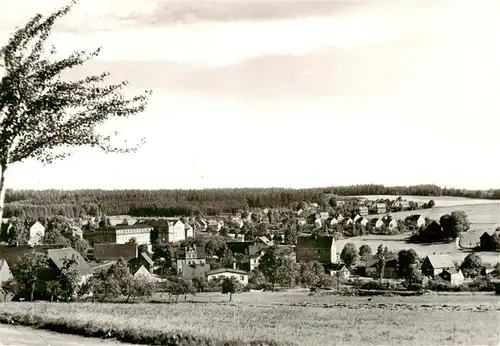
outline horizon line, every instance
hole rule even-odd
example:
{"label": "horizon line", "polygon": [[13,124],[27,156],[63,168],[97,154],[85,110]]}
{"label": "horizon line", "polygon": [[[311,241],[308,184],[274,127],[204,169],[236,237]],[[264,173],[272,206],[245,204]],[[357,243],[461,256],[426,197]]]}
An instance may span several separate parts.
{"label": "horizon line", "polygon": [[450,186],[442,186],[435,184],[423,184],[401,185],[389,185],[370,183],[364,184],[340,185],[319,186],[301,187],[285,187],[281,186],[253,187],[238,186],[232,187],[209,187],[195,188],[197,187],[189,188],[115,188],[111,189],[103,188],[46,188],[42,189],[24,188],[7,188],[6,191],[90,191],[94,190],[101,191],[176,191],[190,191],[213,190],[264,190],[268,189],[283,190],[310,190],[336,188],[346,188],[361,187],[374,186],[386,188],[404,188],[432,186],[442,189],[468,191],[482,191],[480,192],[500,190],[500,187],[485,189],[461,188]]}

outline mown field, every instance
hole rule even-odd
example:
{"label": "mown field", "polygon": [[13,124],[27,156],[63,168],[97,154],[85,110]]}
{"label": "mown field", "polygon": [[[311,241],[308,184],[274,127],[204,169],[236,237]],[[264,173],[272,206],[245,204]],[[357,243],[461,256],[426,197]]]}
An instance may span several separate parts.
{"label": "mown field", "polygon": [[[94,331],[98,328],[105,329],[108,335],[122,337],[131,333],[144,336],[165,333],[177,336],[173,345],[219,345],[232,341],[229,345],[238,345],[257,340],[267,340],[267,344],[318,345],[498,345],[500,341],[498,330],[500,320],[498,298],[490,294],[474,295],[426,296],[401,298],[389,297],[375,297],[372,301],[358,297],[310,297],[305,293],[247,293],[236,295],[234,303],[222,302],[228,298],[219,293],[198,296],[194,302],[171,304],[151,304],[33,303],[7,303],[0,305],[0,317],[8,314],[16,319],[41,325],[41,321],[74,327],[79,326]],[[197,337],[189,341],[187,336]],[[122,330],[121,334],[112,330]]]}

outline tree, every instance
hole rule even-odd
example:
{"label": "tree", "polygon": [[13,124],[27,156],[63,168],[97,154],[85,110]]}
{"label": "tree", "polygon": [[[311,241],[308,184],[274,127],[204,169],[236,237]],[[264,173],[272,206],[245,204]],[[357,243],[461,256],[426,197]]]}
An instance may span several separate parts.
{"label": "tree", "polygon": [[459,237],[461,233],[468,231],[470,227],[470,223],[469,223],[467,214],[462,211],[455,211],[450,214],[445,214],[440,218],[440,222],[445,237],[455,239],[453,238]]}
{"label": "tree", "polygon": [[366,261],[372,258],[372,250],[370,246],[366,244],[364,244],[360,246],[359,251],[359,257],[364,261]]}
{"label": "tree", "polygon": [[267,283],[264,275],[259,269],[255,269],[250,272],[249,282],[249,286],[254,289],[261,289],[265,287]]}
{"label": "tree", "polygon": [[380,244],[377,249],[377,252],[375,256],[376,257],[378,261],[377,266],[377,272],[380,282],[384,276],[385,272],[385,268],[386,262],[390,259],[392,254],[391,253],[388,249],[387,247],[383,247],[383,244]]}
{"label": "tree", "polygon": [[33,301],[35,292],[42,282],[41,277],[49,268],[48,258],[45,254],[36,252],[25,254],[17,264],[11,268],[11,272],[17,283],[19,288],[19,293]]}
{"label": "tree", "polygon": [[32,158],[48,164],[54,160],[66,157],[68,153],[53,150],[71,147],[87,146],[100,148],[105,152],[131,152],[138,147],[119,148],[112,144],[113,136],[99,132],[98,126],[112,117],[126,117],[140,113],[146,108],[149,92],[129,98],[125,97],[122,91],[127,82],[111,85],[100,85],[110,74],[104,73],[73,81],[66,81],[61,78],[62,71],[74,68],[99,55],[100,49],[90,52],[83,51],[75,52],[65,59],[59,60],[55,59],[56,51],[54,47],[47,53],[44,48],[56,21],[68,13],[77,1],[75,1],[45,17],[38,14],[28,21],[24,27],[18,29],[12,34],[4,47],[0,49],[0,64],[3,68],[3,75],[0,81],[0,221],[3,216],[6,189],[5,174],[9,166]]}
{"label": "tree", "polygon": [[130,298],[143,297],[150,297],[154,292],[154,284],[152,280],[145,276],[141,275],[139,276],[130,278],[126,283],[127,284],[126,289],[126,302],[128,302]]}
{"label": "tree", "polygon": [[470,253],[472,254],[467,255],[464,260],[460,266],[460,268],[462,272],[465,277],[471,277],[473,278],[480,275],[481,272],[484,267],[483,263],[480,257],[475,253]]}
{"label": "tree", "polygon": [[85,258],[87,258],[87,254],[89,249],[90,249],[90,245],[87,240],[82,238],[78,236],[74,236],[70,239],[71,247],[79,253]]}
{"label": "tree", "polygon": [[402,278],[406,278],[412,275],[414,271],[414,267],[418,257],[414,249],[410,249],[408,250],[400,250],[398,254],[398,276]]}
{"label": "tree", "polygon": [[78,268],[77,260],[73,257],[64,259],[62,267],[58,275],[57,281],[60,292],[61,297],[67,301],[68,301],[77,294],[79,288],[80,274]]}
{"label": "tree", "polygon": [[51,302],[54,301],[54,297],[58,297],[61,295],[62,291],[60,283],[56,280],[52,280],[47,283],[47,291],[50,295],[50,300]]}
{"label": "tree", "polygon": [[262,256],[259,262],[259,270],[263,273],[267,280],[272,286],[273,291],[274,291],[276,283],[278,283],[281,275],[280,270],[284,263],[283,259],[284,257],[279,247],[275,245],[267,249],[265,253]]}
{"label": "tree", "polygon": [[[17,218],[11,218],[9,221],[10,226],[9,233],[4,235],[5,241],[12,245],[24,245],[28,243],[29,237],[29,233],[25,223],[21,219]],[[0,207],[1,210],[1,204]],[[0,223],[1,225],[1,220]]]}
{"label": "tree", "polygon": [[14,296],[19,293],[19,286],[15,278],[11,277],[11,278],[1,283],[1,290],[3,294],[3,298],[5,302],[9,296],[9,295]]}
{"label": "tree", "polygon": [[357,250],[356,246],[352,243],[347,243],[342,250],[340,256],[340,258],[348,268],[350,268],[356,263],[358,256]]}
{"label": "tree", "polygon": [[319,262],[315,261],[310,261],[312,262],[301,263],[299,268],[300,278],[300,282],[303,286],[308,287],[317,287],[318,284],[321,278],[321,275],[325,273],[324,268]]}
{"label": "tree", "polygon": [[225,277],[222,282],[222,287],[221,292],[224,294],[229,294],[229,301],[232,301],[232,295],[241,291],[242,287],[241,283],[235,278],[233,277]]}

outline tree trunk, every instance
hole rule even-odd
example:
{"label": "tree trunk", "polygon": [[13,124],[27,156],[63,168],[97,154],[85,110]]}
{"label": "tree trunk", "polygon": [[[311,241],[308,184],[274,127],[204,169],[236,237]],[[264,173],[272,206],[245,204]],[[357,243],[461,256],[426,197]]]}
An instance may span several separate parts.
{"label": "tree trunk", "polygon": [[229,300],[231,303],[232,299],[232,293],[229,293]]}
{"label": "tree trunk", "polygon": [[5,174],[7,167],[5,164],[1,164],[0,169],[0,226],[2,223],[3,216],[5,197],[6,189],[5,178]]}
{"label": "tree trunk", "polygon": [[31,302],[35,299],[34,298],[35,284],[32,284],[31,290],[30,293],[30,300]]}

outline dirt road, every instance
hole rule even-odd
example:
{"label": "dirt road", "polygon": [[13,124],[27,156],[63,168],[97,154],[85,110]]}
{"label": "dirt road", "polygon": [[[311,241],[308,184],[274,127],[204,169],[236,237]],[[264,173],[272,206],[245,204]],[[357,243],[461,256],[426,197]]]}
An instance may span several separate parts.
{"label": "dirt road", "polygon": [[42,346],[40,345],[49,346],[94,346],[98,345],[102,346],[119,345],[132,345],[115,341],[93,338],[89,338],[41,330],[36,330],[32,328],[10,325],[0,324],[0,346],[29,346],[33,345]]}

